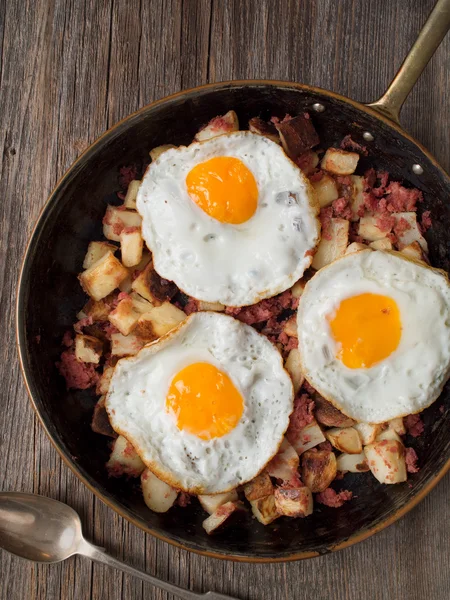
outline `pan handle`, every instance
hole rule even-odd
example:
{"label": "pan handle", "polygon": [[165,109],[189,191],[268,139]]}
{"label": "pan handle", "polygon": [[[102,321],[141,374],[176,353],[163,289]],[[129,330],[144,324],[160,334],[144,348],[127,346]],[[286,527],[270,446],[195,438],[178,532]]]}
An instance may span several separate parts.
{"label": "pan handle", "polygon": [[419,77],[445,36],[450,27],[450,0],[438,0],[410,51],[386,91],[380,99],[368,105],[399,125],[399,115],[403,104]]}

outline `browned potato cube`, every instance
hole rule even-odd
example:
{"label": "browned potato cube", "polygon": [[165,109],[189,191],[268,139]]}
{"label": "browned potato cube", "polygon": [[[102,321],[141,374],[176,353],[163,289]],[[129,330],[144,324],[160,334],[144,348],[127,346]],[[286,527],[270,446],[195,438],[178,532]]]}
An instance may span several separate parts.
{"label": "browned potato cube", "polygon": [[302,385],[304,381],[304,377],[303,373],[301,369],[301,365],[300,354],[298,349],[292,349],[289,353],[284,365],[286,370],[289,374],[292,380],[295,395]]}
{"label": "browned potato cube", "polygon": [[218,507],[218,509],[206,519],[204,520],[202,525],[207,533],[211,534],[218,530],[221,526],[222,527],[227,520],[232,514],[241,509],[240,505],[238,503],[230,501]]}
{"label": "browned potato cube", "polygon": [[103,352],[103,343],[99,339],[89,335],[77,334],[75,337],[75,356],[78,361],[82,362],[98,364]]}
{"label": "browned potato cube", "polygon": [[258,117],[255,117],[249,120],[249,131],[266,137],[270,139],[274,142],[279,144],[281,143],[279,135],[277,130],[275,126],[271,123],[265,121]]}
{"label": "browned potato cube", "polygon": [[250,502],[252,509],[253,514],[261,524],[268,525],[280,516],[276,504],[274,494],[266,497],[255,500]]}
{"label": "browned potato cube", "polygon": [[336,427],[325,431],[325,435],[328,441],[339,451],[351,454],[358,454],[362,452],[362,445],[360,436],[358,432],[355,428],[351,427],[340,428]]}
{"label": "browned potato cube", "polygon": [[307,278],[302,278],[293,285],[291,289],[292,296],[295,298],[300,298],[303,293],[305,287],[307,282]]}
{"label": "browned potato cube", "polygon": [[365,445],[373,443],[380,432],[382,427],[378,424],[372,424],[360,422],[355,424],[354,427],[357,431],[361,439],[362,444]]}
{"label": "browned potato cube", "polygon": [[373,216],[367,216],[361,218],[359,224],[358,231],[358,235],[367,240],[371,242],[386,238],[387,232],[382,231],[376,224],[377,218]]}
{"label": "browned potato cube", "polygon": [[235,503],[239,501],[238,495],[236,490],[230,490],[232,491],[223,493],[211,495],[199,495],[198,499],[203,509],[210,514],[213,514],[219,507],[228,502],[232,502]]}
{"label": "browned potato cube", "polygon": [[337,457],[337,470],[343,473],[350,472],[355,473],[362,472],[366,472],[370,470],[367,461],[365,454],[363,452],[359,454],[349,454],[343,453]]}
{"label": "browned potato cube", "polygon": [[103,299],[113,291],[127,277],[128,272],[118,259],[113,256],[112,252],[108,252],[98,261],[85,271],[80,274],[79,279],[84,290],[92,298],[97,301]]}
{"label": "browned potato cube", "polygon": [[104,256],[109,252],[115,253],[118,248],[114,245],[107,242],[97,241],[93,241],[89,243],[87,252],[84,259],[83,265],[83,269],[87,269]]}
{"label": "browned potato cube", "polygon": [[408,245],[403,247],[400,251],[403,255],[411,259],[424,262],[428,262],[424,258],[424,252],[418,241],[414,241],[414,242]]}
{"label": "browned potato cube", "polygon": [[364,250],[365,250],[369,247],[368,246],[362,243],[354,242],[349,244],[345,252],[345,256],[346,255],[354,253]]}
{"label": "browned potato cube", "polygon": [[399,435],[393,428],[389,427],[380,432],[376,437],[376,441],[389,440],[393,440],[402,443],[402,441]]}
{"label": "browned potato cube", "polygon": [[257,476],[251,481],[244,485],[244,491],[246,498],[250,501],[259,499],[263,497],[271,495],[273,492],[273,486],[269,476],[265,471]]}
{"label": "browned potato cube", "polygon": [[152,307],[148,312],[141,316],[137,324],[136,333],[149,341],[158,338],[167,333],[187,318],[185,313],[169,302],[165,302],[159,306]]}
{"label": "browned potato cube", "polygon": [[283,325],[283,330],[288,336],[293,337],[298,337],[297,322],[297,318],[295,314],[294,313]]}
{"label": "browned potato cube", "polygon": [[364,197],[363,193],[364,189],[364,177],[352,175],[351,177],[353,186],[351,202],[352,214],[352,221],[358,221],[360,217],[359,212],[360,208],[364,206]]}
{"label": "browned potato cube", "polygon": [[132,298],[128,297],[121,300],[113,311],[111,311],[108,317],[109,321],[126,337],[135,327],[141,315],[141,314],[135,307]]}
{"label": "browned potato cube", "polygon": [[222,312],[225,310],[225,306],[222,304],[218,302],[214,302],[198,301],[198,307],[199,311],[207,311]]}
{"label": "browned potato cube", "polygon": [[109,460],[106,464],[106,467],[110,476],[118,477],[119,476],[126,475],[134,477],[138,477],[144,470],[145,466],[133,447],[126,438],[120,435],[113,443],[113,448]]}
{"label": "browned potato cube", "polygon": [[120,233],[121,255],[123,265],[127,267],[132,267],[138,265],[142,258],[143,246],[143,238],[139,229],[131,229],[126,228]]}
{"label": "browned potato cube", "polygon": [[174,297],[177,292],[177,288],[174,283],[166,280],[160,277],[153,268],[153,265],[150,261],[143,270],[133,282],[132,285],[132,289],[154,305],[157,306],[166,301],[170,301]]}
{"label": "browned potato cube", "polygon": [[148,508],[153,511],[159,513],[165,513],[173,506],[178,495],[178,491],[154,475],[149,469],[145,469],[141,476],[141,484],[144,500]]}
{"label": "browned potato cube", "polygon": [[314,493],[324,491],[336,477],[337,469],[336,456],[332,451],[324,450],[319,451],[315,450],[308,450],[302,455],[301,462],[301,469],[302,479],[306,486]]}
{"label": "browned potato cube", "polygon": [[282,144],[284,150],[289,157],[295,160],[319,143],[319,137],[311,119],[302,114],[280,123],[275,127],[277,127]]}
{"label": "browned potato cube", "polygon": [[318,270],[323,267],[344,255],[347,249],[349,232],[349,221],[339,218],[332,218],[330,225],[330,238],[322,237],[312,262],[312,267]]}
{"label": "browned potato cube", "polygon": [[328,148],[321,162],[321,168],[336,175],[349,175],[353,174],[357,166],[359,159],[359,155],[353,152],[349,152],[336,148]]}
{"label": "browned potato cube", "polygon": [[428,253],[428,246],[427,242],[420,232],[417,221],[417,214],[414,212],[403,212],[393,214],[398,222],[401,219],[405,220],[409,225],[409,229],[398,235],[399,244],[398,245],[400,250],[409,245],[417,241],[425,253]]}
{"label": "browned potato cube", "polygon": [[117,436],[116,432],[113,430],[109,420],[108,414],[105,407],[105,397],[103,394],[99,399],[95,406],[91,423],[91,427],[94,432],[106,436],[116,438]]}
{"label": "browned potato cube", "polygon": [[314,396],[315,408],[314,413],[318,422],[328,427],[349,427],[354,425],[355,421],[345,415],[324,398],[318,394]]}
{"label": "browned potato cube", "polygon": [[406,429],[405,427],[403,418],[399,417],[391,420],[388,423],[389,428],[394,430],[399,436],[407,434],[406,433]]}
{"label": "browned potato cube", "polygon": [[238,118],[234,110],[230,110],[224,115],[215,117],[204,127],[199,130],[195,136],[195,141],[205,141],[223,134],[234,132],[239,130],[239,125]]}
{"label": "browned potato cube", "polygon": [[143,347],[145,342],[141,338],[137,336],[132,333],[126,336],[120,333],[115,333],[111,335],[111,354],[114,356],[129,356],[136,355],[139,351]]}
{"label": "browned potato cube", "polygon": [[405,450],[403,444],[395,440],[382,440],[369,445],[365,446],[364,450],[370,470],[380,483],[391,484],[406,481],[407,475],[405,457]]}
{"label": "browned potato cube", "polygon": [[171,144],[166,144],[153,148],[149,153],[150,157],[152,161],[153,162],[157,160],[162,154],[168,150],[176,147],[175,145]]}
{"label": "browned potato cube", "polygon": [[299,456],[291,444],[284,438],[280,446],[278,453],[268,464],[266,468],[268,474],[272,477],[285,481],[289,481],[296,476],[299,464]]}
{"label": "browned potato cube", "polygon": [[136,210],[136,201],[137,195],[141,182],[140,180],[134,180],[130,182],[128,187],[124,202],[124,205],[127,209]]}
{"label": "browned potato cube", "polygon": [[294,488],[279,487],[275,489],[274,496],[277,510],[282,515],[290,517],[305,517],[309,515],[313,512],[313,499],[311,491],[308,487]]}
{"label": "browned potato cube", "polygon": [[123,210],[122,207],[116,207],[109,204],[103,220],[103,234],[107,239],[118,242],[120,241],[120,233],[123,228],[131,227],[136,227],[140,228],[142,223],[142,218],[136,211],[128,210]]}
{"label": "browned potato cube", "polygon": [[375,250],[387,251],[392,250],[392,243],[387,237],[369,243],[369,247]]}
{"label": "browned potato cube", "polygon": [[114,367],[108,366],[109,367],[104,367],[102,375],[101,375],[96,387],[96,393],[100,395],[106,395],[109,389],[110,382],[114,371]]}
{"label": "browned potato cube", "polygon": [[333,201],[339,198],[339,195],[336,181],[330,175],[324,174],[322,178],[318,181],[312,183],[314,189],[316,193],[316,197],[319,203],[321,208],[331,205]]}
{"label": "browned potato cube", "polygon": [[289,441],[299,455],[325,441],[326,441],[325,437],[323,434],[322,430],[315,419],[314,420],[297,433],[295,437],[289,436]]}
{"label": "browned potato cube", "polygon": [[111,310],[111,305],[107,298],[96,301],[90,299],[84,307],[83,311],[87,317],[91,317],[93,321],[106,321]]}

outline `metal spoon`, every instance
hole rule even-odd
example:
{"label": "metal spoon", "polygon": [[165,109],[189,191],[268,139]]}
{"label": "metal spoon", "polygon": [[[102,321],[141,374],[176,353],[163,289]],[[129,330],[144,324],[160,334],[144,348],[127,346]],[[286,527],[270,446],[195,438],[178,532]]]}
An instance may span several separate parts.
{"label": "metal spoon", "polygon": [[185,600],[237,600],[228,596],[210,591],[204,594],[192,592],[156,578],[130,566],[107,554],[105,550],[91,544],[83,537],[80,517],[72,508],[65,504],[49,498],[33,494],[10,492],[1,492],[0,497],[0,547],[16,555],[32,561],[47,563],[54,563],[62,561],[76,554],[84,555],[93,560],[123,571]]}

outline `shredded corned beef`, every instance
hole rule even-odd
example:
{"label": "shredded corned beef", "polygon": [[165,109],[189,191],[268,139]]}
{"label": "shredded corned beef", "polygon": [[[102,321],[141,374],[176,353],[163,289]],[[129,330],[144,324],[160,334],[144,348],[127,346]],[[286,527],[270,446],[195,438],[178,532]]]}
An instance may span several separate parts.
{"label": "shredded corned beef", "polygon": [[331,488],[327,488],[322,492],[316,494],[315,498],[317,502],[324,505],[329,507],[336,508],[341,507],[344,503],[352,498],[353,494],[351,491],[345,490],[338,492]]}
{"label": "shredded corned beef", "polygon": [[424,425],[422,420],[420,414],[412,414],[404,417],[403,421],[408,434],[415,438],[420,436],[424,430]]}
{"label": "shredded corned beef", "polygon": [[321,208],[319,217],[322,229],[322,237],[325,239],[330,240],[332,236],[330,230],[331,220],[333,217],[333,207]]}
{"label": "shredded corned beef", "polygon": [[93,320],[92,316],[88,316],[82,319],[81,319],[77,322],[73,326],[76,333],[82,334],[83,332],[83,328],[93,324]]}
{"label": "shredded corned beef", "polygon": [[299,348],[298,347],[298,338],[291,336],[293,337],[288,337],[288,341],[284,342],[280,339],[279,340],[283,345],[284,343],[284,350],[285,352],[289,352],[293,349]]}
{"label": "shredded corned beef", "polygon": [[399,237],[412,227],[411,226],[405,218],[402,217],[398,220],[397,220],[393,228],[395,235]]}
{"label": "shredded corned beef", "polygon": [[409,473],[417,473],[420,469],[417,465],[418,458],[417,454],[413,448],[409,447],[405,449],[405,460],[408,474]]}
{"label": "shredded corned beef", "polygon": [[177,499],[177,504],[181,507],[185,507],[190,504],[191,500],[191,498],[190,494],[181,491]]}
{"label": "shredded corned beef", "polygon": [[314,152],[310,151],[306,151],[297,158],[295,162],[300,169],[308,173],[314,169],[314,165],[317,159]]}
{"label": "shredded corned beef", "polygon": [[293,296],[289,289],[273,298],[263,300],[254,305],[240,308],[230,307],[225,308],[225,312],[234,316],[239,320],[247,324],[252,325],[266,321],[268,321],[271,317],[275,317],[281,313],[285,309],[291,308],[293,301]]}
{"label": "shredded corned beef", "polygon": [[119,183],[120,187],[126,190],[132,180],[136,179],[138,171],[136,165],[131,165],[127,166],[124,166],[119,169]]}
{"label": "shredded corned beef", "polygon": [[314,417],[313,413],[314,407],[314,402],[307,393],[298,394],[294,401],[294,408],[290,417],[289,426],[286,435],[288,441],[296,439],[299,431],[301,431],[307,425],[313,421]]}
{"label": "shredded corned beef", "polygon": [[62,342],[63,346],[69,348],[73,345],[74,341],[73,338],[73,334],[71,330],[67,330],[69,331],[66,331],[63,337]]}
{"label": "shredded corned beef", "polygon": [[347,220],[351,220],[352,216],[352,210],[350,206],[349,207],[349,202],[348,198],[341,197],[332,202],[333,214],[334,218],[342,218]]}
{"label": "shredded corned beef", "polygon": [[199,301],[193,298],[189,298],[188,302],[186,304],[183,309],[187,316],[199,310]]}
{"label": "shredded corned beef", "polygon": [[410,189],[403,187],[399,182],[393,181],[386,187],[385,193],[388,195],[389,202],[387,207],[390,212],[405,212],[416,211],[416,206],[417,202],[421,202],[423,199],[422,191],[415,189]]}
{"label": "shredded corned beef", "polygon": [[333,448],[332,447],[331,443],[328,441],[324,441],[326,442],[322,442],[315,447],[320,451],[326,451],[331,452]]}
{"label": "shredded corned beef", "polygon": [[425,211],[422,215],[420,223],[422,233],[423,233],[429,229],[432,225],[432,221],[430,215],[430,211]]}
{"label": "shredded corned beef", "polygon": [[391,232],[396,223],[396,219],[388,213],[381,213],[376,220],[376,225],[381,231],[386,232]]}
{"label": "shredded corned beef", "polygon": [[119,302],[125,299],[129,299],[130,297],[130,295],[128,293],[124,292],[120,292],[117,297],[117,301]]}
{"label": "shredded corned beef", "polygon": [[73,351],[71,350],[62,351],[60,362],[56,364],[57,367],[61,375],[65,378],[67,389],[78,389],[83,390],[95,386],[99,379],[99,374],[96,372],[95,367],[92,363],[85,363],[77,360]]}
{"label": "shredded corned beef", "polygon": [[107,339],[111,341],[111,338],[112,334],[119,333],[119,330],[113,325],[108,321],[106,321],[101,324],[101,328],[104,332]]}
{"label": "shredded corned beef", "polygon": [[356,142],[352,139],[351,135],[346,135],[343,139],[340,144],[341,149],[354,151],[364,156],[368,155],[367,147]]}
{"label": "shredded corned beef", "polygon": [[321,180],[323,178],[324,174],[325,173],[321,170],[319,169],[314,172],[308,175],[309,180],[313,183],[313,182],[317,182]]}
{"label": "shredded corned beef", "polygon": [[[275,126],[281,123],[283,123],[287,122],[293,118],[293,117],[288,114],[286,114],[281,120],[278,116],[273,116],[270,118],[270,122],[274,124]],[[309,113],[307,117],[306,117],[307,113],[305,113],[305,117],[307,118],[309,118]]]}

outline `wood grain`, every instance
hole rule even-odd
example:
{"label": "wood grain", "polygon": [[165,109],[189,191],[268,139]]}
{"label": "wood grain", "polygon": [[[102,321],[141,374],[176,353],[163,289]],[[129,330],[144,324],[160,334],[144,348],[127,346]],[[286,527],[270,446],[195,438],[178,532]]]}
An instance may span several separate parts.
{"label": "wood grain", "polygon": [[[0,348],[1,405],[0,416],[0,490],[32,491],[66,501],[82,513],[86,535],[121,558],[160,577],[198,591],[213,589],[247,600],[327,599],[416,600],[449,598],[450,513],[448,477],[410,514],[387,530],[361,544],[333,555],[295,564],[253,565],[226,563],[190,554],[157,541],[125,522],[93,497],[61,462],[36,421],[21,381],[14,342],[14,304],[18,269],[31,228],[52,187],[75,158],[110,125],[146,103],[186,87],[232,78],[269,78],[303,81],[369,102],[379,96],[401,62],[433,4],[432,0],[391,2],[383,0],[259,0],[61,0],[0,0],[0,261],[0,329],[3,339]],[[136,580],[78,558],[54,566],[37,566],[0,552],[0,600],[106,600],[154,598],[164,600],[170,597]],[[402,117],[405,127],[433,152],[445,168],[450,170],[450,84],[450,38],[448,36],[407,101]]]}

